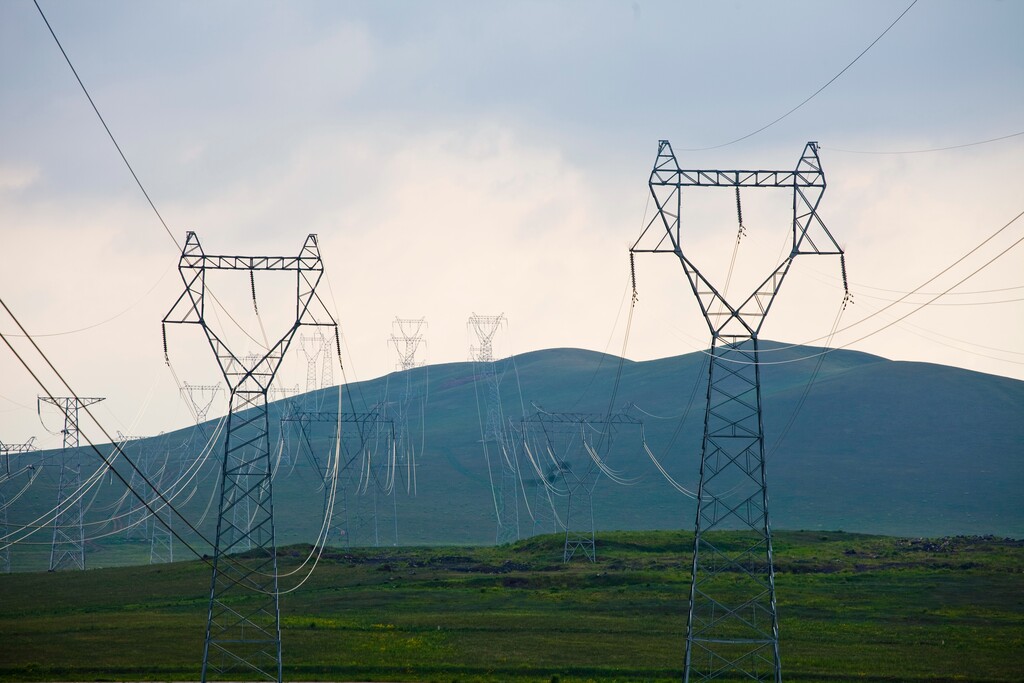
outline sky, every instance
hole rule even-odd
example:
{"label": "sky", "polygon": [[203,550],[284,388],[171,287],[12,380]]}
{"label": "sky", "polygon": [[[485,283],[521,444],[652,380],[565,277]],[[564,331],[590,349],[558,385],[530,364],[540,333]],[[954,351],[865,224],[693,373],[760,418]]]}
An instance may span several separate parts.
{"label": "sky", "polygon": [[[220,382],[210,349],[194,325],[168,329],[170,367],[164,362],[160,321],[184,289],[176,266],[186,231],[195,230],[207,254],[297,255],[308,233],[317,233],[326,272],[319,291],[342,328],[344,380],[365,380],[394,371],[399,357],[389,341],[395,318],[427,318],[418,361],[430,364],[468,360],[470,314],[506,316],[494,342],[496,357],[553,347],[578,347],[645,360],[707,349],[711,337],[675,256],[637,256],[637,302],[630,317],[629,249],[653,214],[647,182],[661,139],[669,139],[684,169],[793,169],[807,141],[817,141],[827,184],[818,213],[844,250],[853,302],[845,308],[838,258],[798,257],[760,334],[768,339],[854,349],[892,359],[937,363],[1024,380],[1024,247],[1011,248],[1024,234],[1024,170],[1024,89],[1024,2],[920,0],[872,46],[911,1],[757,2],[81,2],[39,0],[48,20],[169,231],[162,224],[115,148],[31,0],[7,0],[0,13],[0,297],[79,396],[105,397],[94,413],[110,434],[151,435],[190,423],[178,385]],[[737,247],[736,196],[725,190],[686,191],[683,217],[686,253],[713,282],[739,297],[779,265],[790,230],[792,193],[756,189],[741,192],[745,232]],[[262,275],[256,279],[258,319],[245,275],[219,273],[210,285],[220,305],[209,321],[242,356],[285,334],[293,318],[294,281]],[[0,345],[0,442],[59,446],[60,414],[35,404],[42,390],[10,349]],[[0,330],[54,395],[68,395],[7,314],[0,309]],[[278,386],[305,388],[307,361],[300,342],[280,369]]]}

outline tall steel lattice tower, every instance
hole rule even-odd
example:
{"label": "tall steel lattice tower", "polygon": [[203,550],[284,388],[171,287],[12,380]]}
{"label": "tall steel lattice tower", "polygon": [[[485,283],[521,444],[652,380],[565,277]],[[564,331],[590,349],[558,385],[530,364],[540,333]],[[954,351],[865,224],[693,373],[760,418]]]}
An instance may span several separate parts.
{"label": "tall steel lattice tower", "polygon": [[[338,328],[315,291],[324,273],[316,236],[309,234],[298,256],[245,256],[205,255],[194,232],[188,232],[178,267],[185,289],[162,322],[166,324],[196,324],[203,330],[228,387],[229,401],[220,497],[202,670],[203,682],[218,676],[281,681],[282,671],[278,582],[268,433],[267,394],[278,368],[302,324]],[[206,322],[206,272],[214,270],[241,271],[253,278],[256,271],[294,272],[296,277],[295,323],[254,363],[248,364],[235,355]],[[252,514],[234,516],[235,509],[248,507]],[[252,549],[243,555],[235,554],[246,545]]]}
{"label": "tall steel lattice tower", "polygon": [[85,553],[82,497],[80,492],[81,484],[81,455],[78,449],[80,436],[79,423],[79,409],[105,400],[101,398],[56,397],[38,397],[38,404],[47,403],[55,406],[64,414],[63,445],[60,456],[61,460],[56,511],[53,522],[53,532],[49,571],[54,571],[70,568],[85,569]]}
{"label": "tall steel lattice tower", "polygon": [[[726,171],[680,169],[669,142],[662,139],[648,185],[658,211],[631,249],[631,253],[668,253],[677,256],[712,336],[696,517],[683,681],[732,680],[781,681],[773,557],[766,485],[758,338],[764,321],[796,256],[844,254],[816,212],[826,185],[815,141],[806,145],[795,170]],[[739,188],[783,188],[792,190],[792,237],[790,253],[749,296],[735,306],[703,275],[687,254],[680,222],[683,188],[735,188],[739,213]],[[743,537],[715,535],[715,530],[744,530]]]}
{"label": "tall steel lattice tower", "polygon": [[[482,443],[491,481],[492,494],[497,518],[496,544],[500,545],[520,539],[518,503],[518,495],[520,487],[518,465],[511,448],[500,397],[500,379],[496,366],[493,347],[495,337],[506,320],[503,314],[496,316],[482,316],[474,313],[468,320],[468,326],[477,339],[477,346],[470,346],[470,355],[475,364],[475,379],[477,386],[482,385],[484,418],[482,422]],[[494,481],[495,459],[499,473],[497,486]]]}

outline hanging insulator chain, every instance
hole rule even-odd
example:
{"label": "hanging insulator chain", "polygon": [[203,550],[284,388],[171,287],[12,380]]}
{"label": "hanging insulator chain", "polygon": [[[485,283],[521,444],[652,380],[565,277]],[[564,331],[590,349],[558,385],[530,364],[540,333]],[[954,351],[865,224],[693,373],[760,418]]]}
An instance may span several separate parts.
{"label": "hanging insulator chain", "polygon": [[630,265],[632,289],[632,303],[635,304],[638,299],[636,279],[635,260],[635,256],[634,252],[630,251]]}
{"label": "hanging insulator chain", "polygon": [[162,325],[163,350],[165,358],[165,363],[169,365],[169,358],[167,337],[166,330],[166,326]]}
{"label": "hanging insulator chain", "polygon": [[254,307],[254,310],[257,316],[259,315],[258,310],[256,294],[255,285],[254,275],[254,271],[250,270],[250,279],[252,299]]}
{"label": "hanging insulator chain", "polygon": [[738,227],[737,240],[746,235],[746,231],[743,222],[740,189],[737,185],[735,189],[737,213],[738,219]]}
{"label": "hanging insulator chain", "polygon": [[844,292],[843,308],[845,309],[847,303],[853,303],[853,297],[849,290],[847,272],[844,252],[840,256],[841,273],[843,282]]}
{"label": "hanging insulator chain", "polygon": [[343,368],[342,359],[341,349],[340,344],[340,334],[336,325],[334,328],[337,355],[339,368]]}

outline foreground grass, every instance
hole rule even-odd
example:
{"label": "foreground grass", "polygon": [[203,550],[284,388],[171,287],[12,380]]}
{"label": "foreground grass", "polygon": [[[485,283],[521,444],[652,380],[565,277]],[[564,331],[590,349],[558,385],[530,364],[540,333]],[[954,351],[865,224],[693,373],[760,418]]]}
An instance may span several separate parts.
{"label": "foreground grass", "polygon": [[[403,548],[326,551],[310,580],[281,600],[285,678],[291,680],[528,681],[677,681],[680,675],[689,576],[690,534],[672,532],[602,533],[599,542],[599,563],[562,564],[560,538],[540,537],[502,548]],[[781,643],[785,679],[803,681],[1024,681],[1024,543],[984,538],[917,541],[839,533],[780,532],[775,535]],[[194,680],[198,677],[210,570],[198,561],[159,566],[0,576],[0,678],[7,680]],[[308,547],[281,550],[281,572],[287,572],[305,556]],[[282,590],[295,583],[302,573],[282,581]]]}

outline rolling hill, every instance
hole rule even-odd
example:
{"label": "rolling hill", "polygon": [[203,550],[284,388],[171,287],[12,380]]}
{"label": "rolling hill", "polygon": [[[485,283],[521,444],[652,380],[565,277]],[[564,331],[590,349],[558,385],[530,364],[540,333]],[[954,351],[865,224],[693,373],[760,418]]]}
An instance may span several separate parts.
{"label": "rolling hill", "polygon": [[[783,529],[824,529],[907,536],[978,534],[1024,537],[1024,510],[1019,497],[1024,481],[1024,382],[939,365],[892,361],[859,352],[833,351],[818,364],[814,348],[766,344],[762,380],[772,527]],[[606,450],[607,463],[628,485],[600,478],[593,493],[595,526],[600,530],[690,529],[696,512],[693,500],[670,486],[649,458],[644,442],[678,484],[696,490],[706,385],[704,353],[639,362],[579,349],[549,349],[497,361],[504,416],[515,432],[523,416],[545,411],[604,414],[623,410],[643,421],[643,428],[620,428]],[[343,387],[343,411],[365,412],[386,400],[392,415],[402,390],[410,386],[409,425],[417,456],[395,470],[395,495],[387,496],[381,485],[348,483],[339,494],[329,544],[350,543],[354,545],[493,544],[496,516],[488,470],[497,471],[496,453],[485,459],[481,442],[482,395],[472,362],[425,367]],[[271,404],[271,437],[280,460],[274,482],[279,544],[314,541],[322,520],[323,485],[293,425],[278,433],[284,402]],[[143,516],[125,495],[124,486],[108,475],[86,498],[89,566],[149,562],[148,535],[124,527]],[[126,452],[167,483],[199,456],[200,430],[193,427],[127,445]],[[211,539],[216,518],[217,447],[186,484],[178,487],[175,500],[191,523]],[[10,527],[29,523],[54,504],[57,467],[42,467],[43,472],[8,512]],[[538,476],[520,452],[520,466],[526,494],[519,497],[520,535],[554,531],[533,523]],[[44,529],[13,550],[12,566],[24,569],[45,567],[50,537]],[[321,459],[333,448],[335,423],[310,423],[310,443]],[[302,409],[337,410],[336,387],[292,399]],[[347,453],[356,480],[366,464],[358,449]],[[31,455],[44,465],[57,462],[56,452]],[[96,470],[96,455],[86,451],[84,471]],[[210,422],[202,434],[215,433],[216,422]],[[370,469],[384,457],[375,451]]]}

